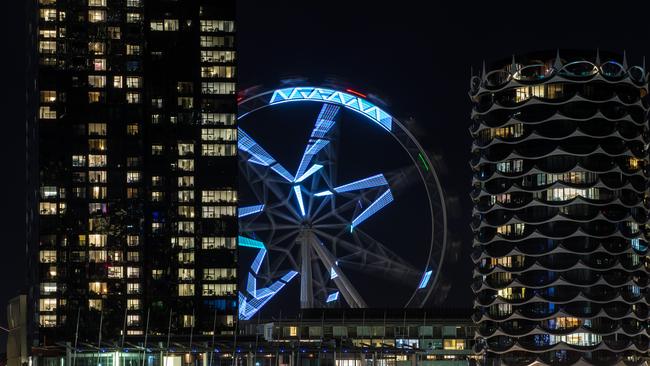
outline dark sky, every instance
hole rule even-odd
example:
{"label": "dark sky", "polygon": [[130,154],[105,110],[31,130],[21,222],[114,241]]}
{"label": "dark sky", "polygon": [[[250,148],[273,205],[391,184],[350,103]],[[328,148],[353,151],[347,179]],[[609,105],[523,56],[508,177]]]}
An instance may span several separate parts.
{"label": "dark sky", "polygon": [[[273,84],[288,75],[299,75],[315,79],[331,76],[346,80],[360,90],[376,93],[388,102],[391,113],[402,118],[414,117],[423,131],[419,136],[426,148],[443,158],[448,170],[443,178],[446,190],[460,201],[457,207],[462,215],[450,226],[468,249],[471,244],[468,223],[471,206],[468,196],[470,184],[468,119],[470,108],[467,96],[470,66],[479,67],[482,60],[502,59],[512,54],[543,49],[565,48],[627,50],[632,62],[641,63],[641,56],[650,54],[650,37],[647,5],[642,1],[628,2],[508,1],[456,2],[416,1],[303,1],[299,2],[238,0],[238,37],[240,85]],[[24,284],[24,167],[24,69],[25,31],[24,0],[3,1],[2,23],[3,55],[2,122],[0,126],[4,174],[1,182],[4,195],[1,225],[3,251],[0,260],[0,325],[6,325],[5,306],[8,299],[16,295]],[[470,265],[461,265],[453,272],[454,286],[448,300],[450,305],[468,306],[471,296],[468,288],[471,270]],[[459,257],[467,264],[469,250],[464,250]]]}

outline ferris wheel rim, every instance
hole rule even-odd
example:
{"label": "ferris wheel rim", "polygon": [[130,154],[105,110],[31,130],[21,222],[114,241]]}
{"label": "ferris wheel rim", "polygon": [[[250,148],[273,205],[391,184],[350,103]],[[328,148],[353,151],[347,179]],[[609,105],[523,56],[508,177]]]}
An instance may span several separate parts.
{"label": "ferris wheel rim", "polygon": [[[424,307],[440,280],[441,274],[448,246],[448,216],[445,197],[435,166],[426,152],[412,133],[398,119],[359,95],[354,95],[354,97],[380,109],[390,118],[390,128],[380,124],[400,145],[417,168],[418,173],[425,189],[432,223],[430,232],[431,238],[428,251],[425,272],[435,263],[435,274],[431,274],[425,291],[419,291],[417,287],[404,306]],[[290,99],[272,102],[272,98],[278,91],[287,90],[319,90],[330,91],[350,95],[336,88],[307,85],[297,85],[286,87],[266,89],[241,99],[237,103],[238,107],[237,120],[239,122],[249,115],[260,110],[283,104],[298,102],[307,102],[323,104],[336,104],[358,113],[367,118],[371,119],[360,110],[351,108],[343,103],[332,101],[306,98]],[[402,140],[393,132],[393,125],[400,131],[415,148],[419,152],[418,156],[414,156]],[[428,168],[430,179],[426,176],[417,159],[419,156]],[[442,230],[440,240],[436,240],[436,230]],[[253,107],[242,112],[242,107],[252,103]],[[439,247],[439,257],[434,258],[435,247]],[[435,224],[436,218],[440,218],[442,223]],[[434,193],[428,183],[432,181]],[[441,210],[436,215],[435,207]],[[437,198],[436,203],[433,198]]]}

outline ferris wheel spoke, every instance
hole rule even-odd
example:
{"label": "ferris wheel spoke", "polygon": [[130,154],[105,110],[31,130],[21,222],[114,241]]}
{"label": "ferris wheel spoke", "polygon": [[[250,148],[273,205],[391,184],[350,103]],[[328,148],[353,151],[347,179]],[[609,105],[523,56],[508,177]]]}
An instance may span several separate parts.
{"label": "ferris wheel spoke", "polygon": [[390,250],[383,244],[369,236],[367,238],[371,243],[364,243],[360,240],[355,240],[356,244],[339,237],[335,237],[327,233],[320,230],[316,230],[317,234],[326,238],[331,241],[334,245],[342,247],[348,254],[342,254],[336,259],[343,259],[350,264],[354,263],[358,269],[368,268],[369,269],[378,269],[384,272],[391,272],[399,274],[402,276],[417,276],[421,274],[415,267]]}
{"label": "ferris wheel spoke", "polygon": [[321,242],[312,231],[305,233],[308,235],[308,239],[312,247],[323,265],[338,274],[332,278],[333,281],[350,307],[357,308],[364,308],[368,307],[360,294],[341,270],[336,262],[336,258]]}

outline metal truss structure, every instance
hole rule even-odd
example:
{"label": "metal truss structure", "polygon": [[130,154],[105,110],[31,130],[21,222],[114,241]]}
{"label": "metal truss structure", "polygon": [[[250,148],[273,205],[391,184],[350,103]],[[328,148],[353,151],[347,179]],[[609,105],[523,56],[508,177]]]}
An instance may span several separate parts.
{"label": "metal truss structure", "polygon": [[[295,172],[291,172],[240,127],[239,132],[240,171],[244,182],[249,186],[257,201],[239,208],[240,232],[239,247],[257,251],[249,271],[245,288],[239,292],[239,316],[243,321],[249,319],[255,314],[295,277],[300,278],[300,307],[309,308],[343,300],[350,308],[367,308],[363,292],[355,287],[355,279],[347,268],[373,272],[381,276],[404,279],[405,285],[413,289],[412,295],[403,301],[405,306],[421,307],[426,303],[437,282],[447,241],[445,205],[438,179],[429,158],[411,134],[394,118],[378,106],[355,93],[315,87],[292,87],[268,91],[242,100],[239,105],[239,120],[260,109],[284,103],[299,102],[318,103],[322,105]],[[417,176],[424,186],[431,220],[431,233],[427,243],[418,244],[426,259],[424,268],[416,267],[403,258],[392,248],[363,230],[363,222],[376,216],[393,201],[398,187],[384,172],[340,184],[335,183],[337,163],[332,143],[336,137],[333,131],[341,114],[347,110],[356,112],[393,137],[409,156]]]}

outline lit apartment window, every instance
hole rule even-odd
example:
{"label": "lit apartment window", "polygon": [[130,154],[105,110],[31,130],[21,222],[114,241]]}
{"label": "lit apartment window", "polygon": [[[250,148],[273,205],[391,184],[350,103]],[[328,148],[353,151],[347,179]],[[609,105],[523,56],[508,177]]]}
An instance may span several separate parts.
{"label": "lit apartment window", "polygon": [[130,278],[140,278],[141,273],[141,269],[138,267],[127,267],[127,277]]}
{"label": "lit apartment window", "polygon": [[126,100],[128,104],[136,104],[141,103],[141,94],[137,92],[127,92],[126,95]]}
{"label": "lit apartment window", "polygon": [[89,180],[90,183],[106,183],[107,177],[107,172],[105,171],[95,170],[97,171],[92,171],[88,172]]}
{"label": "lit apartment window", "polygon": [[57,117],[57,112],[49,106],[41,106],[39,109],[39,118],[42,119],[56,119]]}
{"label": "lit apartment window", "polygon": [[107,277],[110,278],[116,279],[116,278],[120,279],[123,278],[123,267],[121,266],[109,266],[107,272]]}
{"label": "lit apartment window", "polygon": [[140,45],[131,44],[127,44],[126,47],[126,54],[129,55],[139,55],[141,54],[141,50]]}
{"label": "lit apartment window", "polygon": [[178,143],[177,146],[178,150],[178,154],[182,156],[186,155],[190,155],[194,153],[194,144],[190,143]]}
{"label": "lit apartment window", "polygon": [[88,6],[91,7],[91,6],[104,7],[106,6],[106,0],[88,0]]}
{"label": "lit apartment window", "polygon": [[57,291],[57,286],[56,282],[44,282],[40,284],[40,291],[41,295],[52,295],[56,293]]}
{"label": "lit apartment window", "polygon": [[154,202],[161,202],[164,198],[164,192],[158,191],[152,191],[151,194],[151,201]]}
{"label": "lit apartment window", "polygon": [[176,238],[172,238],[171,241],[172,247],[177,245],[183,249],[193,249],[194,247],[194,238],[192,237],[180,237]]}
{"label": "lit apartment window", "polygon": [[39,325],[46,328],[49,327],[56,327],[57,325],[57,316],[55,315],[50,314],[44,315],[46,314],[43,314],[39,315]]}
{"label": "lit apartment window", "polygon": [[136,251],[131,251],[127,252],[127,261],[132,262],[139,262],[140,260],[140,253]]}
{"label": "lit apartment window", "polygon": [[228,283],[226,284],[206,283],[202,285],[202,296],[231,296],[235,294],[236,289],[236,285]]}
{"label": "lit apartment window", "polygon": [[48,39],[49,38],[56,38],[57,34],[56,35],[56,30],[52,30],[42,29],[40,31],[39,29],[39,34],[40,38]]}
{"label": "lit apartment window", "polygon": [[194,185],[194,177],[192,176],[181,176],[177,178],[177,183],[178,187],[193,187]]}
{"label": "lit apartment window", "polygon": [[236,238],[214,237],[202,237],[202,249],[235,249],[237,244]]}
{"label": "lit apartment window", "polygon": [[446,350],[464,350],[465,348],[465,340],[463,339],[445,339],[443,342],[443,348]]}
{"label": "lit apartment window", "polygon": [[106,139],[89,139],[88,142],[89,151],[98,152],[102,152],[106,150]]}
{"label": "lit apartment window", "polygon": [[193,327],[195,324],[195,318],[193,315],[185,314],[182,317],[182,321],[183,327]]}
{"label": "lit apartment window", "polygon": [[107,243],[107,238],[109,237],[105,234],[89,234],[88,237],[88,243],[90,247],[105,247]]}
{"label": "lit apartment window", "polygon": [[179,23],[177,19],[165,19],[163,20],[155,20],[150,22],[150,29],[153,31],[177,31],[179,26]]}
{"label": "lit apartment window", "polygon": [[194,191],[188,190],[184,190],[182,191],[178,191],[178,201],[181,202],[193,202],[194,200]]}
{"label": "lit apartment window", "polygon": [[101,88],[105,87],[106,83],[105,76],[93,75],[89,75],[88,78],[88,84],[90,87],[97,88]]}
{"label": "lit apartment window", "polygon": [[91,250],[87,253],[89,253],[89,261],[91,262],[102,263],[106,262],[107,258],[107,252],[104,250]]}
{"label": "lit apartment window", "polygon": [[98,91],[94,91],[92,92],[88,92],[88,102],[91,103],[98,103],[103,101],[104,100],[103,95],[103,93]]}
{"label": "lit apartment window", "polygon": [[523,136],[524,132],[524,127],[522,123],[517,123],[505,127],[493,128],[489,128],[479,131],[478,141],[482,143],[486,143],[490,141],[495,138],[507,139],[511,139],[516,138]]}
{"label": "lit apartment window", "polygon": [[200,26],[201,32],[234,32],[234,21],[214,20],[200,20]]}
{"label": "lit apartment window", "polygon": [[89,310],[93,310],[102,311],[103,305],[102,300],[100,299],[90,299],[89,298],[88,303]]}
{"label": "lit apartment window", "polygon": [[136,314],[129,314],[131,315],[127,315],[127,326],[139,326],[140,324],[140,315]]}
{"label": "lit apartment window", "polygon": [[201,77],[206,78],[235,78],[235,66],[201,66]]}
{"label": "lit apartment window", "polygon": [[193,206],[178,206],[177,210],[178,214],[179,217],[186,218],[194,218],[195,214]]}
{"label": "lit apartment window", "polygon": [[49,202],[41,202],[40,205],[39,211],[41,215],[56,215],[57,213],[57,203]]}
{"label": "lit apartment window", "polygon": [[135,235],[127,235],[127,245],[130,246],[138,246],[139,244],[139,237]]}
{"label": "lit apartment window", "polygon": [[234,44],[234,37],[230,36],[200,36],[200,47],[232,47]]}
{"label": "lit apartment window", "polygon": [[522,172],[523,170],[523,159],[512,159],[506,161],[497,163],[496,166],[496,170],[503,173],[509,173]]}
{"label": "lit apartment window", "polygon": [[504,225],[497,227],[497,233],[502,235],[505,236],[520,236],[524,234],[525,228],[525,223],[513,223],[515,224],[510,224]]}
{"label": "lit apartment window", "polygon": [[72,166],[75,167],[85,167],[86,165],[86,156],[82,155],[73,155],[72,158]]}
{"label": "lit apartment window", "polygon": [[202,94],[215,94],[222,95],[233,94],[236,92],[236,88],[235,83],[217,82],[202,82]]}
{"label": "lit apartment window", "polygon": [[133,136],[138,135],[139,131],[139,127],[138,124],[134,123],[127,125],[127,134],[131,136]]}
{"label": "lit apartment window", "polygon": [[127,294],[140,294],[141,292],[141,288],[139,283],[128,283],[127,286]]}
{"label": "lit apartment window", "polygon": [[228,129],[224,128],[220,129],[212,128],[203,128],[201,131],[201,136],[202,140],[207,141],[237,141],[237,130],[228,128]]}
{"label": "lit apartment window", "polygon": [[105,71],[106,69],[106,59],[102,58],[97,58],[92,61],[93,70],[96,71]]}
{"label": "lit apartment window", "polygon": [[159,145],[155,144],[157,145],[151,145],[151,154],[154,155],[163,155],[164,148],[163,145]]}
{"label": "lit apartment window", "polygon": [[224,216],[236,216],[236,206],[202,206],[202,218],[220,218]]}
{"label": "lit apartment window", "polygon": [[132,172],[127,172],[126,182],[129,183],[136,183],[140,182],[141,178],[141,174],[142,173],[138,172],[130,171]]}
{"label": "lit apartment window", "polygon": [[141,7],[142,1],[143,0],[127,0],[127,7]]}
{"label": "lit apartment window", "polygon": [[126,22],[129,23],[140,23],[142,20],[142,15],[139,13],[127,13],[126,16]]}
{"label": "lit apartment window", "polygon": [[107,294],[107,283],[105,282],[89,282],[89,290],[91,293],[100,294]]}
{"label": "lit apartment window", "polygon": [[236,59],[235,55],[235,51],[208,50],[201,50],[201,62],[234,62]]}
{"label": "lit apartment window", "polygon": [[161,98],[152,98],[151,102],[152,108],[162,108],[163,106],[163,99]]}
{"label": "lit apartment window", "polygon": [[202,156],[236,156],[236,146],[233,144],[202,144],[201,147]]}
{"label": "lit apartment window", "polygon": [[194,280],[195,278],[195,273],[194,269],[190,268],[179,268],[178,273],[178,279],[183,281],[187,281]]}
{"label": "lit apartment window", "polygon": [[104,54],[105,50],[105,43],[103,42],[89,42],[88,45],[88,49],[89,53],[97,55],[101,55]]}
{"label": "lit apartment window", "polygon": [[39,254],[40,259],[40,263],[55,263],[57,260],[57,254],[56,250],[41,250]]}
{"label": "lit apartment window", "polygon": [[48,91],[42,90],[44,91],[40,91],[40,101],[43,103],[51,103],[56,102],[57,96],[57,95],[56,91]]}
{"label": "lit apartment window", "polygon": [[105,167],[107,163],[107,156],[105,155],[88,155],[88,166],[91,167]]}
{"label": "lit apartment window", "polygon": [[194,296],[194,284],[179,284],[178,287],[178,296]]}
{"label": "lit apartment window", "polygon": [[116,88],[122,88],[123,86],[123,77],[121,76],[113,76],[113,87]]}
{"label": "lit apartment window", "polygon": [[126,87],[129,88],[141,88],[142,86],[142,79],[141,77],[131,76],[127,76],[126,81]]}
{"label": "lit apartment window", "polygon": [[192,94],[193,92],[193,83],[191,82],[178,82],[177,85],[177,90],[179,94]]}
{"label": "lit apartment window", "polygon": [[141,309],[141,300],[139,299],[127,299],[127,309],[130,310],[137,310]]}
{"label": "lit apartment window", "polygon": [[192,159],[178,159],[177,162],[177,166],[179,170],[184,171],[194,171],[194,160]]}
{"label": "lit apartment window", "polygon": [[46,9],[40,9],[40,19],[43,21],[47,22],[56,21],[57,16],[56,11],[56,9],[50,9],[44,8]]}
{"label": "lit apartment window", "polygon": [[106,134],[106,124],[104,123],[89,123],[88,126],[88,135],[93,136],[105,136]]}
{"label": "lit apartment window", "polygon": [[40,188],[40,194],[42,199],[55,199],[58,195],[58,191],[56,186],[44,186]]}
{"label": "lit apartment window", "polygon": [[234,279],[236,275],[236,268],[205,268],[203,272],[203,280],[215,280],[230,279]]}
{"label": "lit apartment window", "polygon": [[233,190],[203,190],[202,193],[202,203],[237,203],[237,191]]}
{"label": "lit apartment window", "polygon": [[88,13],[88,22],[93,23],[104,22],[106,19],[106,11],[104,10],[89,10]]}
{"label": "lit apartment window", "polygon": [[201,125],[219,125],[230,126],[234,125],[237,118],[234,114],[230,113],[201,113]]}
{"label": "lit apartment window", "polygon": [[195,259],[194,252],[190,251],[191,252],[182,252],[178,253],[178,259],[179,263],[186,264],[193,264]]}
{"label": "lit apartment window", "polygon": [[176,223],[177,225],[177,232],[180,234],[193,234],[194,232],[194,222],[190,221],[181,221]]}
{"label": "lit apartment window", "polygon": [[152,176],[151,179],[151,184],[154,186],[160,186],[163,184],[164,180],[165,179],[161,176]]}

